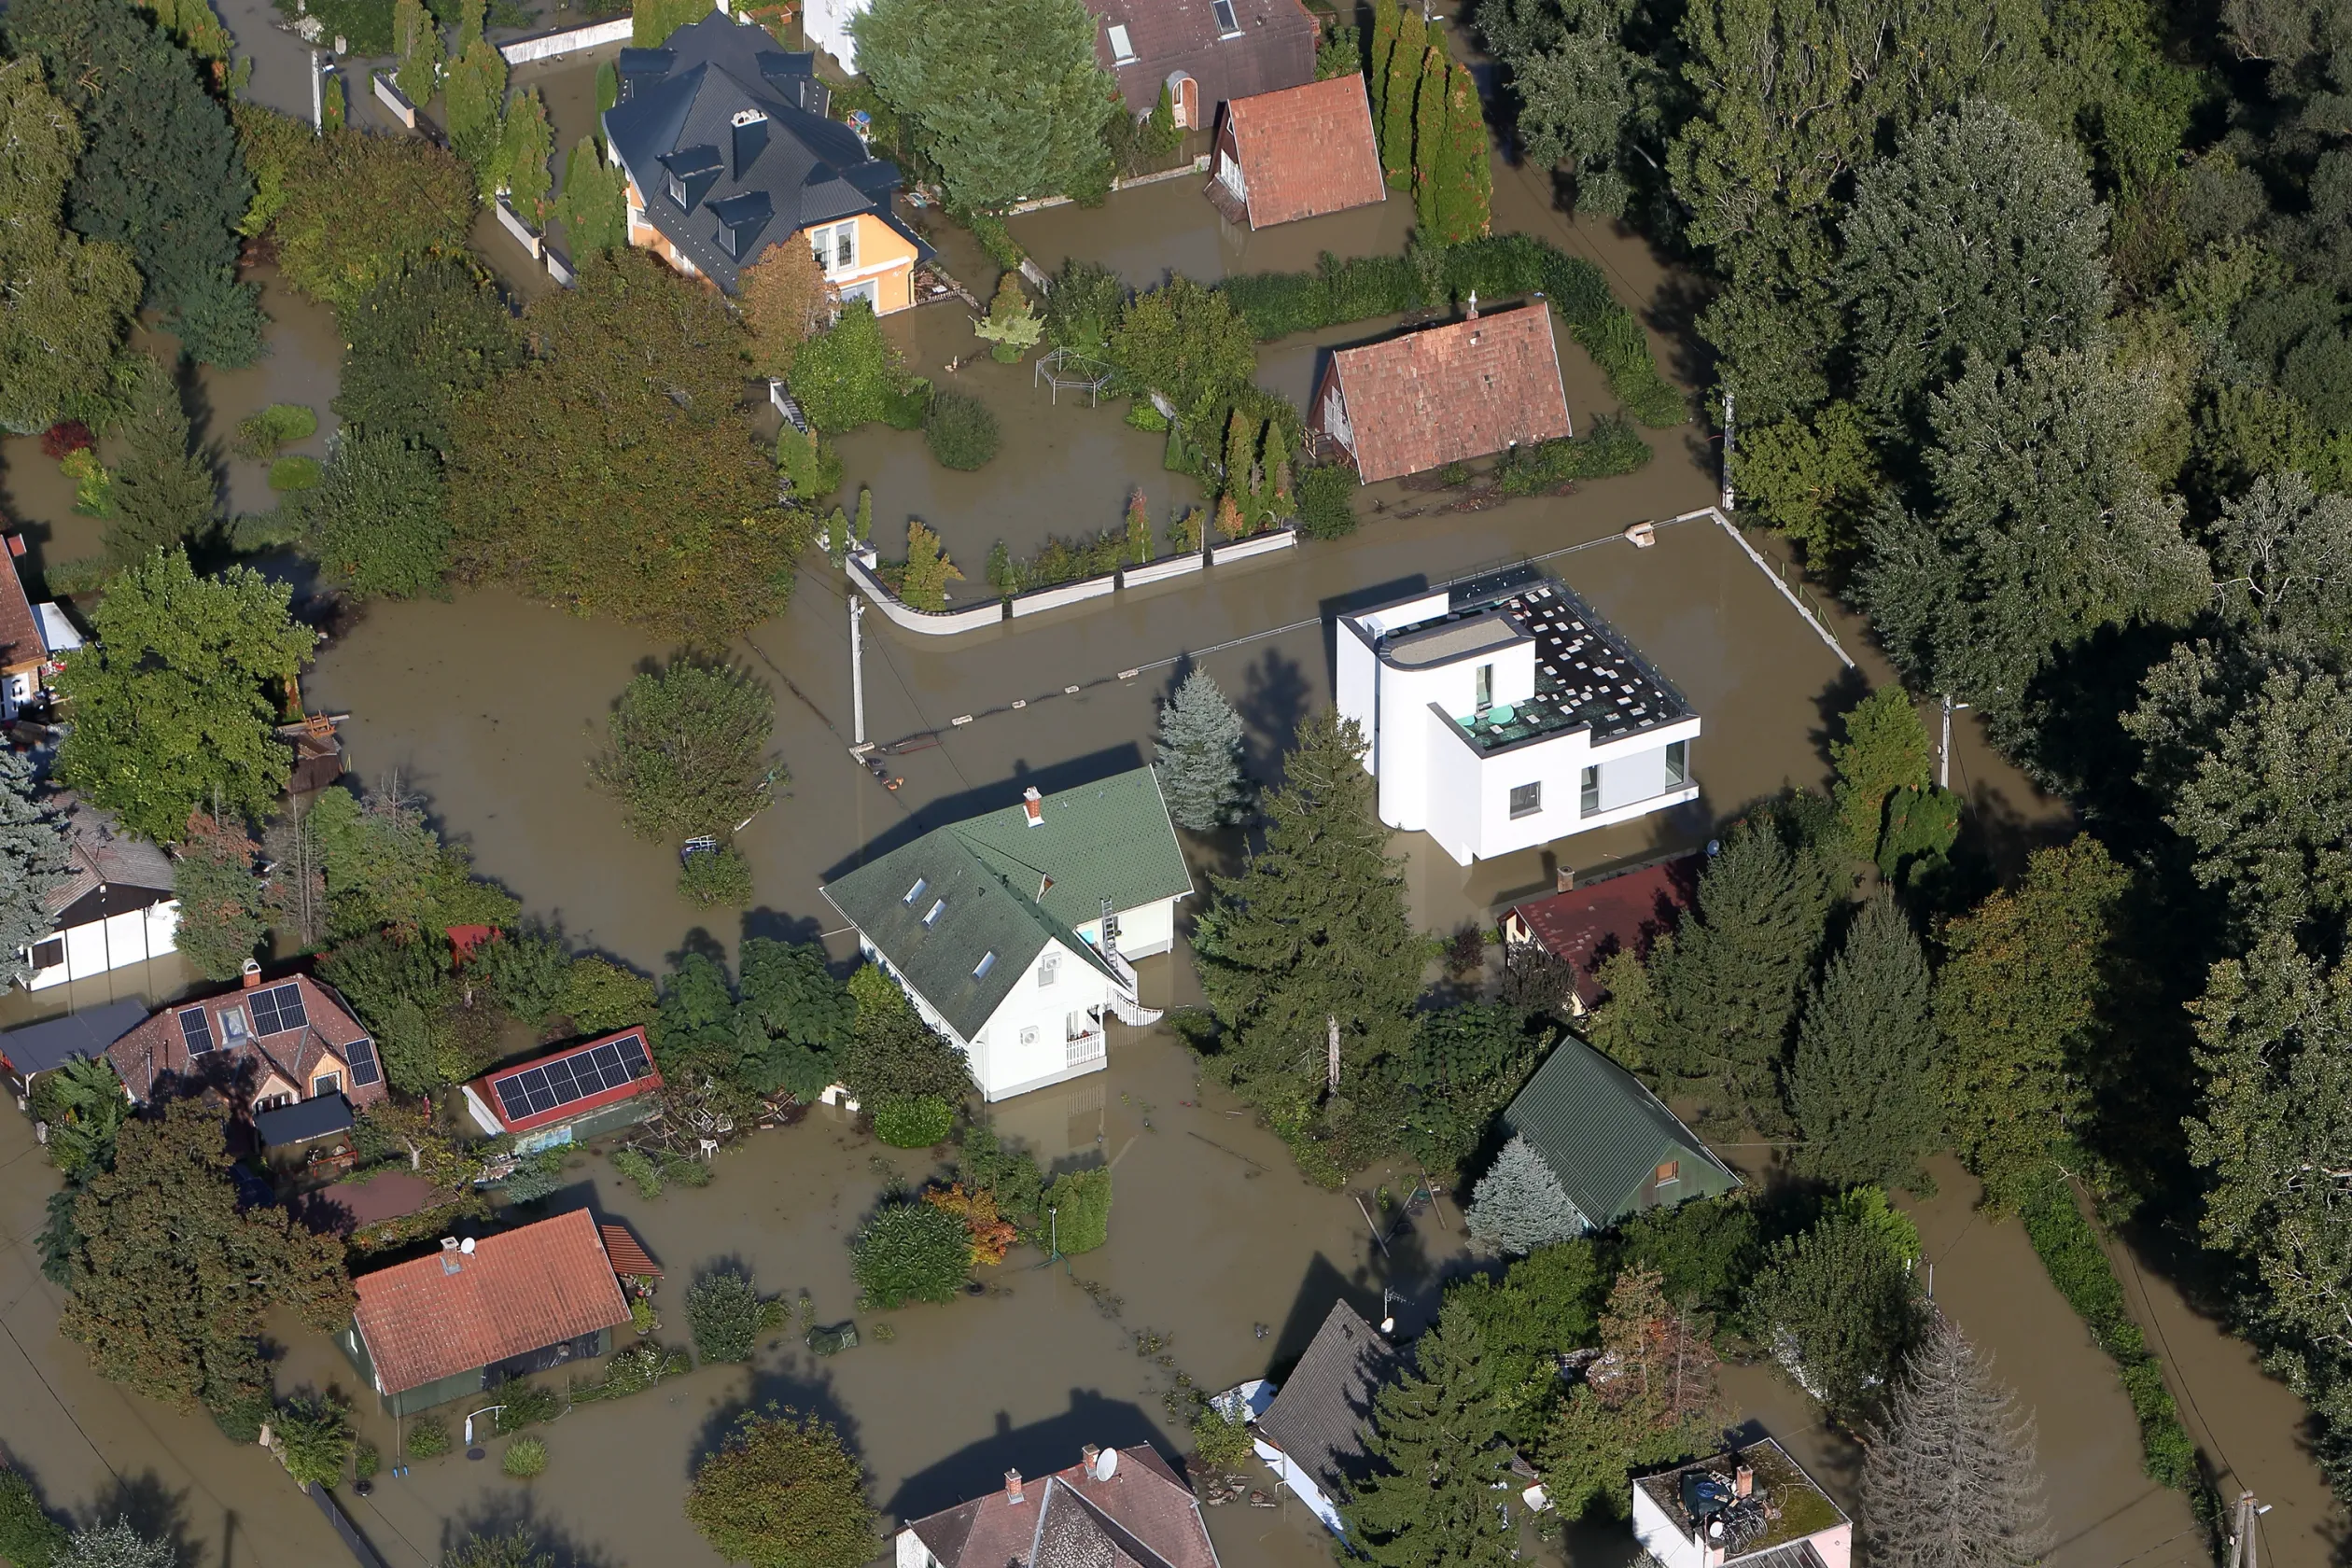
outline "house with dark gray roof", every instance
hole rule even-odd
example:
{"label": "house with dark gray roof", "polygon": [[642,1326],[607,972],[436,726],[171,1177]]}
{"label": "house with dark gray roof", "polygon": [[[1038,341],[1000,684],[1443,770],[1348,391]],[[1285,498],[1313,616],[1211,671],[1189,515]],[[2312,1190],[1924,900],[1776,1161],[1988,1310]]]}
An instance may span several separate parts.
{"label": "house with dark gray roof", "polygon": [[[1379,1389],[1396,1376],[1403,1365],[1400,1354],[1343,1299],[1336,1302],[1300,1361],[1252,1422],[1255,1451],[1333,1533],[1345,1534],[1337,1503],[1364,1477],[1370,1464],[1366,1443],[1373,1431],[1373,1405]],[[1244,1384],[1245,1408],[1257,1406]]]}
{"label": "house with dark gray roof", "polygon": [[174,954],[179,907],[171,861],[161,848],[123,830],[112,816],[64,791],[47,801],[65,833],[69,861],[67,875],[45,895],[44,903],[53,923],[50,934],[26,950],[27,989],[41,990]]}
{"label": "house with dark gray roof", "polygon": [[1033,788],[1001,809],[942,827],[875,859],[822,889],[825,897],[859,932],[861,951],[903,987],[920,1016],[964,1051],[983,1096],[994,1101],[1099,1071],[1105,1065],[1107,1018],[1145,1025],[1160,1015],[1141,1003],[1132,959],[1164,952],[1174,943],[1174,905],[1194,890],[1155,773],[1146,767],[1045,796]]}
{"label": "house with dark gray roof", "polygon": [[913,270],[930,252],[891,208],[902,177],[895,164],[875,159],[855,130],[829,118],[830,91],[813,73],[813,54],[783,52],[763,29],[716,11],[673,32],[659,49],[623,49],[618,63],[620,99],[601,116],[610,155],[627,175],[628,238],[690,276],[707,277],[730,295],[739,291],[741,274],[778,244],[807,245],[842,301],[863,300],[881,315],[913,304]]}
{"label": "house with dark gray roof", "polygon": [[1670,1109],[1627,1071],[1573,1035],[1565,1034],[1502,1115],[1506,1130],[1527,1141],[1557,1178],[1584,1228],[1605,1228],[1634,1213],[1735,1190],[1743,1183]]}
{"label": "house with dark gray roof", "polygon": [[0,1034],[0,1068],[5,1070],[18,1093],[27,1094],[39,1074],[53,1071],[75,1059],[94,1059],[106,1054],[108,1047],[139,1026],[147,1018],[147,1004],[135,999],[122,999],[83,1011],[40,1021]]}
{"label": "house with dark gray roof", "polygon": [[1079,1463],[1036,1481],[1008,1469],[1001,1489],[908,1523],[896,1536],[894,1568],[1219,1568],[1218,1559],[1194,1493],[1148,1444],[1115,1449],[1085,1445]]}

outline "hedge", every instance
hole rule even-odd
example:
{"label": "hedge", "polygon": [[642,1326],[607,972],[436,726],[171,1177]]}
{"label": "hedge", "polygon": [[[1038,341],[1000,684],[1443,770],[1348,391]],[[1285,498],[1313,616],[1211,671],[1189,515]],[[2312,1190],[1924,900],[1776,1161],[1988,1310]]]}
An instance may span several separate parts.
{"label": "hedge", "polygon": [[2181,1421],[2175,1399],[2163,1382],[2159,1360],[2146,1346],[2143,1331],[2129,1314],[2121,1287],[2093,1229],[2081,1212],[2066,1177],[2054,1169],[2047,1181],[2030,1188],[2018,1212],[2052,1282],[2090,1329],[2095,1341],[2117,1364],[2121,1379],[2141,1426],[2145,1474],[2163,1486],[2191,1492],[2199,1485],[2195,1448]]}
{"label": "hedge", "polygon": [[1113,1174],[1107,1166],[1065,1173],[1056,1178],[1045,1190],[1043,1202],[1055,1212],[1049,1230],[1050,1242],[1064,1255],[1086,1252],[1101,1247],[1107,1240],[1113,1194]]}
{"label": "hedge", "polygon": [[1469,242],[1446,252],[1446,301],[1426,300],[1417,269],[1405,256],[1338,259],[1325,252],[1314,273],[1265,273],[1231,277],[1222,286],[1234,308],[1261,341],[1451,302],[1473,292],[1496,302],[1542,291],[1569,326],[1575,338],[1607,375],[1612,388],[1632,417],[1646,427],[1664,427],[1685,423],[1688,413],[1684,395],[1660,375],[1638,320],[1613,296],[1599,268],[1530,234],[1503,234]]}
{"label": "hedge", "polygon": [[1512,448],[1497,469],[1496,483],[1505,495],[1525,496],[1541,493],[1566,482],[1630,473],[1645,467],[1653,456],[1650,447],[1628,423],[1603,415],[1595,420],[1587,434]]}

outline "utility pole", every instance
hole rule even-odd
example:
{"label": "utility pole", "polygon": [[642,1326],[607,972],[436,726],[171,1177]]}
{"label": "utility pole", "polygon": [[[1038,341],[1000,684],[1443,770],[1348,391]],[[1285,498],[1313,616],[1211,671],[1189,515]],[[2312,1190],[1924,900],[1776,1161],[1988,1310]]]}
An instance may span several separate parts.
{"label": "utility pole", "polygon": [[1328,1015],[1327,1019],[1327,1092],[1336,1095],[1339,1085],[1341,1049],[1339,1026],[1336,1015]]}
{"label": "utility pole", "polygon": [[323,134],[323,79],[319,51],[315,49],[310,51],[311,91],[315,134]]}
{"label": "utility pole", "polygon": [[1941,735],[1939,757],[1939,788],[1949,791],[1951,784],[1951,768],[1953,739],[1953,716],[1955,711],[1967,709],[1971,705],[1955,703],[1951,693],[1947,693],[1942,695]]}
{"label": "utility pole", "polygon": [[1731,473],[1731,465],[1734,441],[1734,400],[1732,392],[1727,386],[1722,397],[1722,434],[1720,502],[1722,511],[1729,514],[1735,510],[1735,495]]}
{"label": "utility pole", "polygon": [[849,595],[850,624],[850,647],[852,662],[853,710],[853,745],[856,751],[862,753],[866,747],[862,673],[861,623],[865,607],[862,596],[853,590]]}
{"label": "utility pole", "polygon": [[2242,1491],[2236,1502],[2230,1538],[2226,1568],[2259,1568],[2257,1526],[2260,1515],[2269,1512],[2269,1505],[2258,1504],[2252,1491]]}

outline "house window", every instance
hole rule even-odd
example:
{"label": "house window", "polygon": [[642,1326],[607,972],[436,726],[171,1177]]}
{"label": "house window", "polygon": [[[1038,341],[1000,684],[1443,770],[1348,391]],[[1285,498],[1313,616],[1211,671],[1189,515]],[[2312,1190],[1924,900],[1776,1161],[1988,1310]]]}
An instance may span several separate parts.
{"label": "house window", "polygon": [[944,899],[935,901],[922,919],[922,923],[927,929],[934,925],[944,911]]}
{"label": "house window", "polygon": [[256,1110],[265,1110],[273,1109],[292,1104],[295,1097],[291,1093],[282,1092],[259,1098],[256,1102]]}
{"label": "house window", "polygon": [[244,1043],[249,1039],[250,1031],[244,1010],[238,1006],[221,1010],[219,1015],[224,1039],[227,1043],[233,1046]]}
{"label": "house window", "polygon": [[341,1092],[341,1074],[332,1072],[319,1074],[312,1083],[312,1097],[316,1098]]}
{"label": "house window", "polygon": [[834,231],[834,266],[840,270],[847,270],[856,266],[856,226],[853,222],[840,225]]}
{"label": "house window", "polygon": [[1232,0],[1212,0],[1212,12],[1219,27],[1221,37],[1230,37],[1238,35],[1241,32]]}
{"label": "house window", "polygon": [[1656,1169],[1655,1184],[1660,1187],[1679,1181],[1679,1160],[1670,1160],[1659,1164]]}
{"label": "house window", "polygon": [[48,940],[35,945],[31,951],[31,966],[36,970],[53,968],[63,964],[65,959],[65,943],[62,937]]}
{"label": "house window", "polygon": [[903,904],[911,907],[928,889],[928,882],[926,878],[918,877],[902,899]]}
{"label": "house window", "polygon": [[1475,711],[1482,715],[1493,705],[1493,679],[1494,666],[1491,664],[1477,665],[1476,673],[1476,688]]}
{"label": "house window", "polygon": [[1108,29],[1108,37],[1116,64],[1132,63],[1137,58],[1127,29],[1124,24],[1111,24]]}
{"label": "house window", "polygon": [[1598,814],[1601,808],[1600,789],[1600,766],[1596,764],[1583,768],[1580,782],[1580,814],[1587,817]]}
{"label": "house window", "polygon": [[1049,955],[1040,962],[1037,974],[1037,982],[1040,987],[1047,987],[1057,984],[1059,955]]}
{"label": "house window", "polygon": [[1665,748],[1665,777],[1668,789],[1683,787],[1688,783],[1687,741],[1674,741]]}
{"label": "house window", "polygon": [[673,203],[683,209],[687,207],[686,188],[683,177],[675,173],[668,173],[666,182],[666,193]]}
{"label": "house window", "polygon": [[1018,1032],[1018,1043],[1025,1047],[1036,1045],[1039,1034],[1037,1027],[1029,1026],[1021,1029]]}
{"label": "house window", "polygon": [[996,954],[992,949],[985,953],[973,971],[973,978],[976,980],[983,979],[991,972],[996,959]]}
{"label": "house window", "polygon": [[1509,792],[1509,816],[1517,819],[1541,812],[1541,782],[1532,782],[1512,788]]}

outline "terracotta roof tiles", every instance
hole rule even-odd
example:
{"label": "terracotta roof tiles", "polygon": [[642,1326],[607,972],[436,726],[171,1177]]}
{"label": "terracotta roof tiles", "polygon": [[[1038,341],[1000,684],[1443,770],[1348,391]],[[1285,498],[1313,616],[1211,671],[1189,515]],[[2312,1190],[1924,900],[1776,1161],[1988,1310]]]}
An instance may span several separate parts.
{"label": "terracotta roof tiles", "polygon": [[1548,306],[1535,302],[1412,332],[1335,354],[1332,369],[1344,399],[1351,443],[1363,481],[1375,483],[1501,451],[1514,441],[1547,441],[1572,434]]}
{"label": "terracotta roof tiles", "polygon": [[1253,230],[1382,202],[1387,196],[1363,75],[1353,74],[1231,101],[1227,110],[1234,144],[1239,152],[1249,223]]}
{"label": "terracotta roof tiles", "polygon": [[1013,1502],[1002,1489],[907,1525],[945,1568],[1220,1568],[1197,1500],[1188,1489],[1148,1445],[1117,1449],[1117,1463],[1106,1479],[1082,1463],[1024,1485],[1021,1502]]}
{"label": "terracotta roof tiles", "polygon": [[47,658],[47,645],[22,583],[13,541],[0,541],[0,671],[13,672],[43,664]]}

